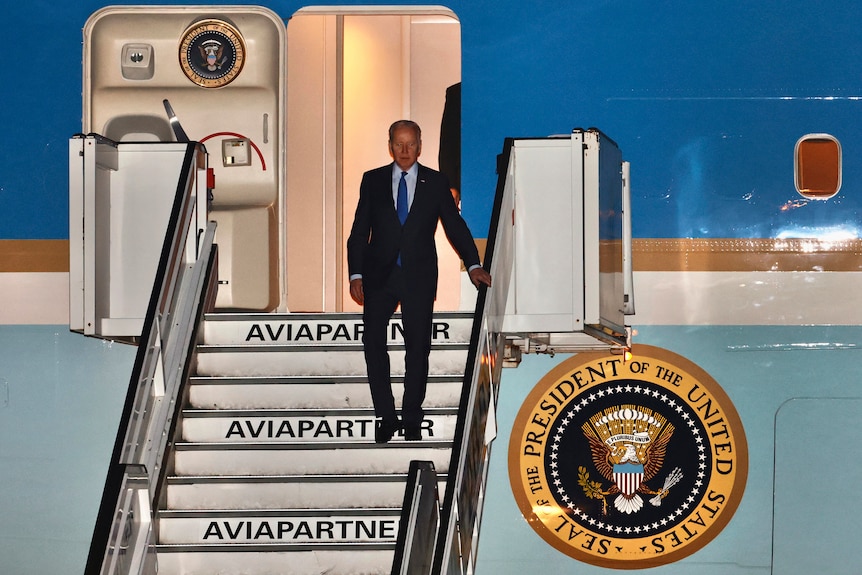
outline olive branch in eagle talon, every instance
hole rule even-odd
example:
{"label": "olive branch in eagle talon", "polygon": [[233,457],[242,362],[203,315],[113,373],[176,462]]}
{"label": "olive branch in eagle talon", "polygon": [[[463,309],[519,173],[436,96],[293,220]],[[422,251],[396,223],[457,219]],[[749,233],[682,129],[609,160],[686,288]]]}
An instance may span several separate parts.
{"label": "olive branch in eagle talon", "polygon": [[602,502],[602,514],[607,516],[607,502],[606,497],[619,491],[614,485],[609,491],[604,491],[600,482],[590,480],[589,474],[584,466],[578,466],[578,482],[581,487],[588,498],[600,499]]}

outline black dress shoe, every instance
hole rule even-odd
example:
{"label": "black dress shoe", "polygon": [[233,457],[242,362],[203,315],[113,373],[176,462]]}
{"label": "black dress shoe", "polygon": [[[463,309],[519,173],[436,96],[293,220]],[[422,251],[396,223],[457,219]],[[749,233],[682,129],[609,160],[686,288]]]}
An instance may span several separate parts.
{"label": "black dress shoe", "polygon": [[386,443],[390,441],[395,433],[401,428],[401,422],[396,419],[395,421],[377,420],[375,426],[375,443]]}
{"label": "black dress shoe", "polygon": [[410,441],[418,441],[422,439],[421,429],[421,425],[404,425],[404,436],[405,440]]}

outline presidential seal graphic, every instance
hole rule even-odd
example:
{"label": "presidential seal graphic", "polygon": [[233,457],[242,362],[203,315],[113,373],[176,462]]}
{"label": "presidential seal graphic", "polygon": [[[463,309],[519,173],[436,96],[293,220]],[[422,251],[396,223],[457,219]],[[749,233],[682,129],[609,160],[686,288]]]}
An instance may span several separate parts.
{"label": "presidential seal graphic", "polygon": [[180,66],[187,77],[197,85],[207,88],[216,88],[224,86],[231,82],[239,75],[245,61],[245,48],[243,40],[237,29],[228,23],[217,19],[209,19],[195,23],[183,33],[179,49]]}
{"label": "presidential seal graphic", "polygon": [[509,447],[509,475],[514,496],[527,522],[546,542],[571,557],[598,566],[622,569],[648,568],[677,561],[704,547],[727,525],[738,506],[745,487],[748,465],[747,444],[741,422],[727,395],[707,373],[683,357],[653,346],[635,345],[629,362],[617,355],[577,354],[548,373],[526,398],[515,421]]}

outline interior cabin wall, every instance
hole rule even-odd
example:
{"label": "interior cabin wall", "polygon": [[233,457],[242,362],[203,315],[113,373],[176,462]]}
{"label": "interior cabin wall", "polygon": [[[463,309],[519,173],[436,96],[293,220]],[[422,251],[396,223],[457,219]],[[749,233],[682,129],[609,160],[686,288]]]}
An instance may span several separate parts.
{"label": "interior cabin wall", "polygon": [[286,283],[288,309],[296,311],[318,311],[335,308],[335,282],[338,270],[325,268],[326,253],[335,253],[340,217],[338,206],[340,183],[337,174],[339,159],[341,129],[338,123],[340,100],[340,51],[342,22],[334,15],[309,15],[297,15],[289,21],[287,28],[288,63],[287,74],[287,123],[286,148],[287,160],[285,212],[286,228]]}
{"label": "interior cabin wall", "polygon": [[[360,309],[349,297],[344,247],[352,222],[363,172],[392,161],[387,149],[388,127],[395,120],[405,118],[417,121],[422,128],[423,147],[419,162],[437,169],[441,120],[447,87],[460,81],[460,25],[454,17],[421,14],[327,15],[299,13],[288,24],[287,205],[287,303],[290,311],[356,311]],[[437,309],[458,309],[460,304],[460,262],[444,238],[437,238],[442,270]]]}

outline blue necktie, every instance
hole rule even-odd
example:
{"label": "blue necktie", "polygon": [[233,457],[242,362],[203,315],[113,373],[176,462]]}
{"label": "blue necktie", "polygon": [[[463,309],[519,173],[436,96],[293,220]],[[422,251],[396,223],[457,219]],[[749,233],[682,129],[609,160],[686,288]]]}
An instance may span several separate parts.
{"label": "blue necktie", "polygon": [[[398,187],[396,206],[396,210],[401,224],[403,226],[408,214],[408,197],[407,186],[405,178],[407,172],[402,171]],[[397,259],[397,264],[400,268],[401,264],[400,252]]]}
{"label": "blue necktie", "polygon": [[407,172],[402,171],[398,187],[396,207],[397,213],[400,221],[403,226],[408,214],[408,199],[407,184],[405,178]]}

